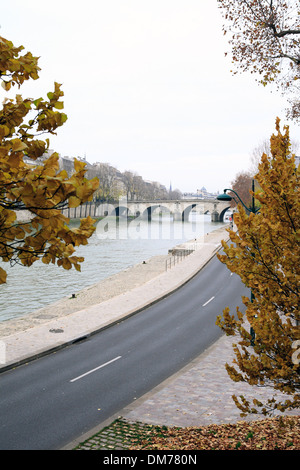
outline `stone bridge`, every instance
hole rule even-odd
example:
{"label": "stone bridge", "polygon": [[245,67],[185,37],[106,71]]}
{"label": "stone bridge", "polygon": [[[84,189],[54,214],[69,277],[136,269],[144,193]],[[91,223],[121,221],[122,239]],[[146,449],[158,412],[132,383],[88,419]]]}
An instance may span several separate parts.
{"label": "stone bridge", "polygon": [[125,198],[113,203],[96,203],[94,202],[83,205],[75,209],[65,209],[62,213],[71,218],[81,218],[90,215],[93,217],[116,216],[123,217],[140,217],[147,220],[151,220],[152,215],[159,213],[167,214],[168,213],[177,221],[183,221],[188,220],[190,212],[194,210],[201,214],[211,214],[211,222],[222,222],[224,218],[224,214],[230,206],[228,202],[222,202],[215,199],[189,199],[171,200],[139,201],[129,201]]}

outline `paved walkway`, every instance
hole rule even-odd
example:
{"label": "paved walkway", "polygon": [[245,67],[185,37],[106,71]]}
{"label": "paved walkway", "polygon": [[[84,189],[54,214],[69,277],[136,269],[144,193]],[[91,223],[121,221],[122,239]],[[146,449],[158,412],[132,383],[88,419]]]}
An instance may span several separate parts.
{"label": "paved walkway", "polygon": [[[126,290],[99,303],[65,315],[55,315],[55,305],[52,309],[50,320],[42,316],[37,324],[22,331],[19,322],[6,325],[5,331],[11,334],[1,336],[2,353],[5,352],[5,362],[0,367],[4,370],[45,353],[51,349],[56,349],[103,328],[139,310],[175,290],[194,275],[213,257],[220,246],[220,241],[226,237],[226,232],[221,229],[205,236],[204,240],[193,241],[196,251],[167,271],[160,264],[159,273],[153,270],[150,281],[142,282],[141,270],[148,268],[146,263],[127,271],[127,278],[138,269],[140,281],[130,290]],[[224,366],[226,362],[232,362],[232,338],[224,336],[186,367],[119,413],[122,423],[134,423],[138,422],[142,425],[191,426],[198,426],[210,424],[233,423],[241,420],[239,413],[231,398],[233,394],[245,394],[248,398],[257,397],[265,398],[273,395],[273,391],[249,386],[247,384],[235,383],[230,380]],[[74,449],[79,443],[86,442],[80,448],[113,448],[113,443],[107,444],[107,438],[111,424],[118,416],[112,418],[71,444],[65,449]],[[112,287],[118,278],[118,274],[109,281]],[[116,448],[122,448],[114,432]],[[255,415],[247,419],[257,419],[263,417]],[[147,264],[150,270],[151,263]],[[71,298],[66,302],[72,302]]]}

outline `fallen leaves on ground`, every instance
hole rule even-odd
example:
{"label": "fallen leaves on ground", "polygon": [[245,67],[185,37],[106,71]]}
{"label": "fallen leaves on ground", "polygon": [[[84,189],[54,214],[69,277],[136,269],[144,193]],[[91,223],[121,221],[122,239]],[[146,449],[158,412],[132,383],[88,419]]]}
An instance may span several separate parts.
{"label": "fallen leaves on ground", "polygon": [[283,417],[269,418],[250,422],[242,421],[235,424],[208,425],[198,428],[192,427],[182,428],[154,426],[149,432],[147,438],[139,442],[136,446],[130,448],[137,450],[231,450],[300,450],[300,416],[294,416],[292,417]]}

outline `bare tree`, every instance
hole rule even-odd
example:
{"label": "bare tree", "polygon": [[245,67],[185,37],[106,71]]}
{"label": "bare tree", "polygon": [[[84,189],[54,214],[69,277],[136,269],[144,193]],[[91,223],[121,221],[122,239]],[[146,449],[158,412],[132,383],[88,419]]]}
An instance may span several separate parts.
{"label": "bare tree", "polygon": [[299,0],[217,0],[224,19],[223,32],[229,36],[229,42],[232,47],[232,59],[236,69],[235,73],[249,71],[259,76],[259,82],[265,86],[274,82],[282,91],[290,103],[290,108],[287,116],[296,120],[300,119],[299,81],[300,77],[300,15]]}
{"label": "bare tree", "polygon": [[[232,189],[238,193],[244,204],[248,207],[251,205],[252,200],[252,196],[250,193],[251,190],[253,177],[250,172],[243,171],[237,174],[235,178],[231,183]],[[234,199],[231,202],[231,207],[236,206],[239,201]],[[236,197],[234,193],[230,193],[235,199]]]}

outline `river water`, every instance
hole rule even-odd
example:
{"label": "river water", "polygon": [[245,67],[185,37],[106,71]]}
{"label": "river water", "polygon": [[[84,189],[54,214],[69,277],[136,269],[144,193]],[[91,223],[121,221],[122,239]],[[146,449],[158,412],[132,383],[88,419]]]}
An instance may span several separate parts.
{"label": "river water", "polygon": [[54,265],[46,265],[38,261],[29,268],[17,265],[11,268],[7,262],[0,264],[8,273],[6,284],[0,285],[0,322],[11,319],[21,317],[80,290],[136,264],[157,255],[168,255],[168,250],[179,244],[202,236],[225,225],[221,223],[212,223],[210,215],[191,214],[189,221],[183,222],[176,222],[166,217],[153,217],[152,222],[135,220],[130,222],[122,221],[117,223],[115,219],[105,218],[97,224],[97,230],[90,239],[88,245],[79,247],[75,254],[86,258],[79,273],[74,269],[67,271]]}

